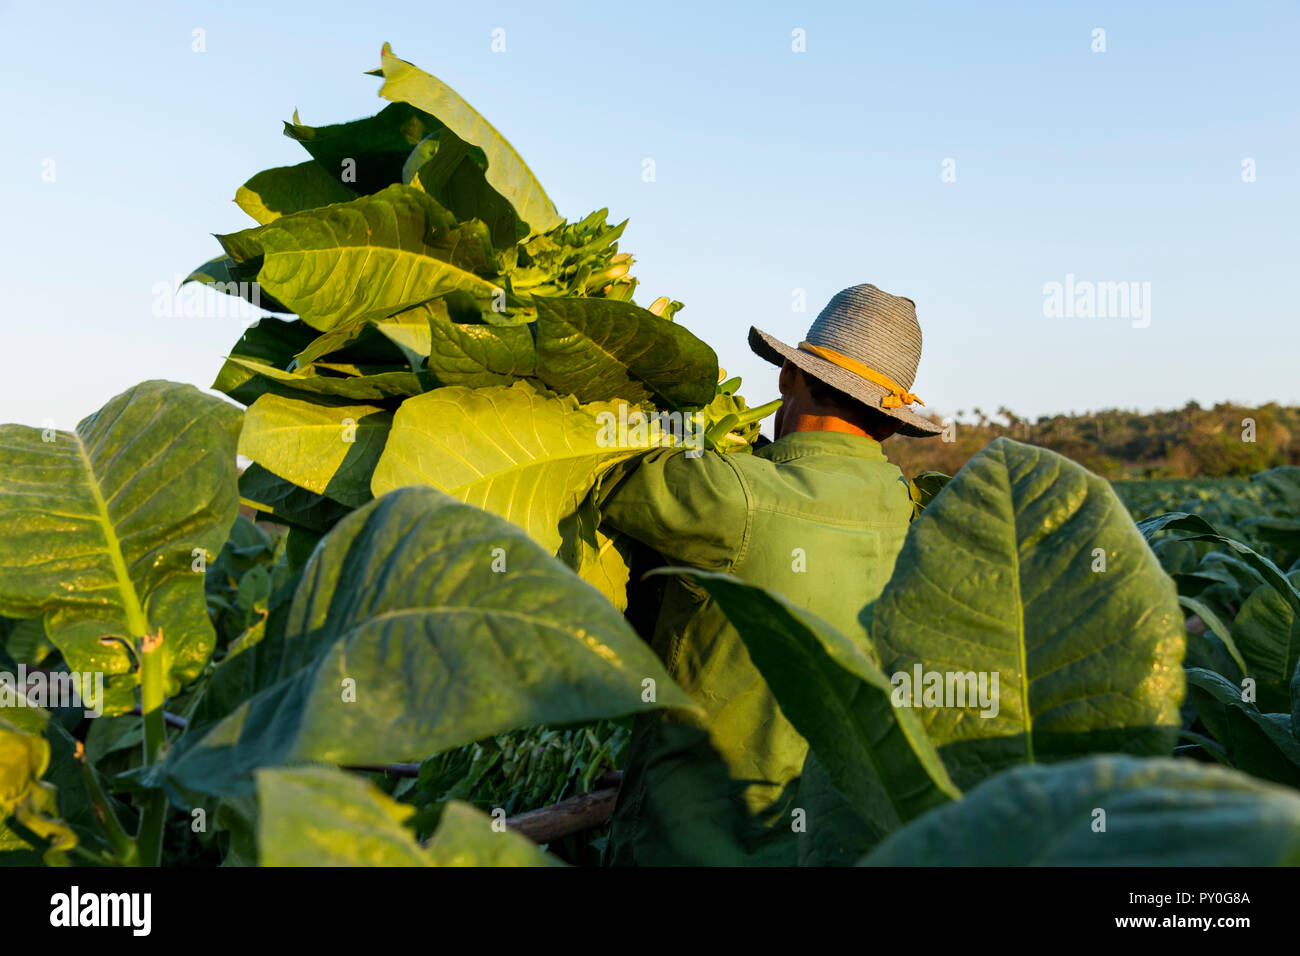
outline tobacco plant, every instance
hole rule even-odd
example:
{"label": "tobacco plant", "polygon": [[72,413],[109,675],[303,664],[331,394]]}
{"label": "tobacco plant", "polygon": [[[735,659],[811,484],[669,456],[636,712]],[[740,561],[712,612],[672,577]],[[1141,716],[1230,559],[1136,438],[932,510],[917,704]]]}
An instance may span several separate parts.
{"label": "tobacco plant", "polygon": [[[225,252],[189,277],[295,318],[264,318],[237,342],[213,386],[248,407],[238,450],[256,464],[241,479],[241,497],[270,519],[293,528],[294,554],[304,551],[347,512],[390,490],[414,484],[431,486],[515,521],[620,607],[626,606],[628,540],[600,531],[596,503],[601,485],[653,444],[672,441],[747,451],[771,405],[753,411],[735,394],[738,378],[721,384],[714,350],[673,319],[682,304],[661,296],[644,309],[633,302],[632,258],[617,245],[627,223],[608,224],[606,209],[567,223],[510,144],[448,86],[395,56],[384,46],[379,95],[392,103],[368,119],[316,128],[293,121],[284,130],[310,153],[306,163],[259,172],[238,190],[235,202],[260,225],[217,238]],[[637,441],[609,441],[608,419],[676,415],[677,432]]]}

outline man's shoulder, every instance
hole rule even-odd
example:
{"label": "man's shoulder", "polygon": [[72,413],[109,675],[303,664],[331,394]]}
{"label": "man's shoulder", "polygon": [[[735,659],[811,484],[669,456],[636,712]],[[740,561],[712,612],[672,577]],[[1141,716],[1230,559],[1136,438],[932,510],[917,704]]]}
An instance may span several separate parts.
{"label": "man's shoulder", "polygon": [[865,509],[879,521],[908,523],[912,513],[910,491],[901,470],[886,458],[878,442],[865,437],[829,432],[802,432],[779,439],[755,453],[728,456],[760,508],[788,512],[815,519],[860,521]]}

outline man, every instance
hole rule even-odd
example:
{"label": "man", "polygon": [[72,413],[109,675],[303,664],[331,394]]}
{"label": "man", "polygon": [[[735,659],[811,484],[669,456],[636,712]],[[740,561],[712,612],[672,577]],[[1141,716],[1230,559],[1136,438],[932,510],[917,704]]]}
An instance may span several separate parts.
{"label": "man", "polygon": [[[708,452],[694,458],[677,448],[651,452],[602,502],[602,520],[656,550],[667,563],[729,573],[777,593],[819,615],[849,636],[863,637],[860,615],[883,591],[914,512],[905,478],[884,456],[880,443],[892,435],[931,436],[942,430],[910,408],[918,399],[910,393],[922,349],[913,301],[861,284],[834,295],[797,349],[751,327],[748,344],[763,358],[782,367],[779,382],[783,403],[775,419],[775,441],[751,455]],[[674,576],[665,587],[651,643],[673,677],[705,712],[659,711],[638,717],[613,823],[609,859],[614,864],[795,865],[799,848],[791,820],[808,745],[785,718],[735,629],[701,587]]]}

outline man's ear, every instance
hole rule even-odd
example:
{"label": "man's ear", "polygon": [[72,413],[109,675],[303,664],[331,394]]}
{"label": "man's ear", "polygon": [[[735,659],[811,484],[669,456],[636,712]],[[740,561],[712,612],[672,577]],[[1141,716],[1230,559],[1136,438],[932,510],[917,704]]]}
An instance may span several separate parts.
{"label": "man's ear", "polygon": [[796,388],[802,376],[801,370],[788,359],[783,364],[780,371],[778,383],[779,390],[782,396],[789,396]]}

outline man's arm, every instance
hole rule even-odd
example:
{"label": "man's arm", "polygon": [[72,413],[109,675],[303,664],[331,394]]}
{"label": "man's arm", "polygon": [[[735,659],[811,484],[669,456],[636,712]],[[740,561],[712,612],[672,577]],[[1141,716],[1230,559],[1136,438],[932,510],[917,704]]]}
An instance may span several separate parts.
{"label": "man's arm", "polygon": [[730,571],[748,536],[748,488],[734,464],[723,454],[710,450],[697,457],[689,457],[683,449],[664,449],[653,450],[642,457],[636,467],[605,496],[600,509],[603,523],[624,532],[659,552],[666,560],[707,570]]}

